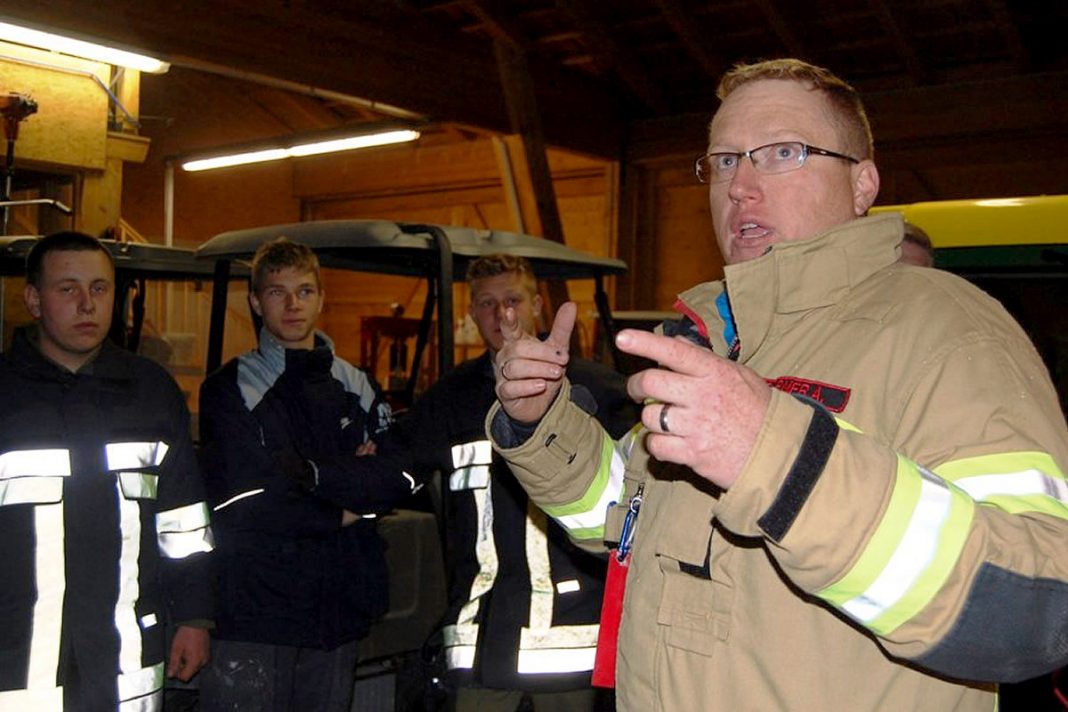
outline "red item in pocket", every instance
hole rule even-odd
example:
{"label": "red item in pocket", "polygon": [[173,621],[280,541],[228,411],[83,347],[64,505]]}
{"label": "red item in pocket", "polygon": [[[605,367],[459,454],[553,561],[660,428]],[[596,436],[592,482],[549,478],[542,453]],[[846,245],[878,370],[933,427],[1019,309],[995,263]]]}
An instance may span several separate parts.
{"label": "red item in pocket", "polygon": [[615,688],[617,646],[624,594],[631,558],[630,552],[620,561],[616,549],[609,552],[609,559],[594,667],[592,675],[592,685],[596,687]]}

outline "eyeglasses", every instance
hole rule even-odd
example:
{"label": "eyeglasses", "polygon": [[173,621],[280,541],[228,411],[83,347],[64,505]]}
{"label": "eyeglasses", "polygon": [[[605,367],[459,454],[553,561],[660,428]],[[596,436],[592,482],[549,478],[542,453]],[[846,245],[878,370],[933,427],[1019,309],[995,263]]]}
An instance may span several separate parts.
{"label": "eyeglasses", "polygon": [[852,163],[860,163],[858,159],[839,153],[800,142],[778,142],[765,145],[743,152],[713,152],[698,157],[695,161],[696,176],[701,183],[717,183],[729,181],[736,173],[740,160],[744,157],[748,157],[757,171],[764,174],[781,174],[802,168],[809,155],[819,155],[847,160]]}

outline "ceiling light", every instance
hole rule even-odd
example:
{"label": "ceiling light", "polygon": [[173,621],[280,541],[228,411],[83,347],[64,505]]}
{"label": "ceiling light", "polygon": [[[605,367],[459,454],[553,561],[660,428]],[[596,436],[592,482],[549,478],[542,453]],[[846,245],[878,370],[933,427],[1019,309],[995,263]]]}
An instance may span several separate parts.
{"label": "ceiling light", "polygon": [[169,68],[169,64],[154,58],[106,46],[5,23],[0,21],[0,40],[21,44],[74,56],[138,70],[150,73],[165,73]]}
{"label": "ceiling light", "polygon": [[253,150],[200,159],[187,160],[180,165],[187,171],[199,171],[238,165],[335,152],[413,141],[419,138],[420,132],[412,130],[394,130],[384,132],[329,139],[299,144],[286,148],[278,148]]}

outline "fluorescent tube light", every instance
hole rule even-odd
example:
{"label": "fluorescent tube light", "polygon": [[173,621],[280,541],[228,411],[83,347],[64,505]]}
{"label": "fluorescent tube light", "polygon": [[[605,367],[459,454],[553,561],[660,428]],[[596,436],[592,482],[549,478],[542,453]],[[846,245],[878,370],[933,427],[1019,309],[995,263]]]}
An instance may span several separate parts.
{"label": "fluorescent tube light", "polygon": [[412,130],[395,130],[378,133],[324,140],[296,145],[291,147],[257,150],[201,159],[194,159],[181,163],[182,168],[187,171],[199,171],[238,165],[276,160],[291,157],[300,157],[412,141],[419,138],[420,132]]}
{"label": "fluorescent tube light", "polygon": [[74,56],[138,70],[149,73],[165,73],[169,68],[169,64],[154,58],[106,46],[5,23],[0,21],[0,40],[26,45]]}

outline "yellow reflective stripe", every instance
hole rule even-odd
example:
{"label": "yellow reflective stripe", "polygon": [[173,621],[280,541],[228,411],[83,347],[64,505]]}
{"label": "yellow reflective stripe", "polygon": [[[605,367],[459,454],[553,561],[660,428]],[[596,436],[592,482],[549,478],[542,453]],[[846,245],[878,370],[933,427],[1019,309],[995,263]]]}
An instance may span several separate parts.
{"label": "yellow reflective stripe", "polygon": [[1024,451],[978,456],[945,463],[934,469],[937,474],[963,490],[975,501],[992,505],[1011,513],[1036,512],[1068,520],[1068,484],[1063,473],[1048,452]]}
{"label": "yellow reflective stripe", "polygon": [[974,512],[974,504],[963,493],[899,455],[896,479],[888,507],[866,547],[851,569],[841,579],[817,594],[878,634],[887,634],[917,613],[930,601],[946,579],[960,555]]}
{"label": "yellow reflective stripe", "polygon": [[839,417],[835,417],[834,420],[841,430],[843,430],[858,433],[864,433],[861,429],[853,424]]}
{"label": "yellow reflective stripe", "polygon": [[555,519],[576,539],[604,539],[604,526],[609,506],[620,498],[624,484],[625,461],[608,434],[602,433],[601,454],[597,473],[583,497],[576,501],[565,505],[549,506],[544,507],[545,512]]}
{"label": "yellow reflective stripe", "polygon": [[189,505],[157,513],[156,518],[157,539],[161,553],[166,557],[174,559],[183,558],[195,553],[212,551],[214,547],[212,532],[209,525],[209,512],[205,502],[198,502]]}
{"label": "yellow reflective stripe", "polygon": [[157,499],[159,475],[142,472],[123,472],[117,473],[123,495],[128,498],[139,499]]}
{"label": "yellow reflective stripe", "polygon": [[528,500],[525,530],[525,551],[530,579],[531,596],[529,608],[529,626],[536,631],[549,628],[552,623],[555,590],[552,579],[547,537],[546,533],[548,524],[545,513],[540,510],[534,502]]}
{"label": "yellow reflective stripe", "polygon": [[[34,549],[36,598],[33,609],[32,630],[28,663],[27,688],[36,693],[39,689],[47,696],[55,689],[60,647],[63,603],[65,594],[65,533],[62,503],[34,507],[34,531],[36,540]],[[4,709],[53,709],[45,706],[6,707],[0,704]]]}
{"label": "yellow reflective stripe", "polygon": [[162,441],[139,441],[135,442],[107,443],[105,449],[107,460],[107,467],[109,471],[134,470],[160,466],[169,450],[167,443]]}
{"label": "yellow reflective stripe", "polygon": [[68,449],[34,449],[30,450],[17,450],[0,453],[0,480],[5,480],[24,477],[65,477],[70,476],[72,471],[70,459],[70,453]]}
{"label": "yellow reflective stripe", "polygon": [[140,551],[141,531],[140,504],[134,500],[129,500],[122,496],[121,486],[117,484],[119,499],[119,524],[121,537],[118,578],[119,589],[114,611],[114,623],[119,636],[119,654],[118,663],[120,672],[128,673],[142,670],[142,637],[135,610],[135,605],[140,595],[138,562]]}
{"label": "yellow reflective stripe", "polygon": [[152,666],[133,670],[117,676],[117,685],[120,702],[119,709],[123,711],[130,710],[159,710],[162,696],[154,693],[161,693],[164,682],[164,662]]}

